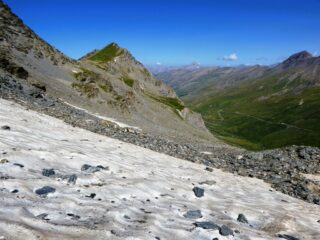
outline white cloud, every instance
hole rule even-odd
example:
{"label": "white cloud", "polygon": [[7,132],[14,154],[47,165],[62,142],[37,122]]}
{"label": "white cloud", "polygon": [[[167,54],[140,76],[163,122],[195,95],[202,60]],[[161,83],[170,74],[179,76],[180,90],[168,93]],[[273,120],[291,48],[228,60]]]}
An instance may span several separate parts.
{"label": "white cloud", "polygon": [[156,65],[162,65],[162,63],[161,62],[157,62]]}
{"label": "white cloud", "polygon": [[228,61],[235,61],[239,58],[238,57],[236,53],[232,53],[223,57],[223,60]]}

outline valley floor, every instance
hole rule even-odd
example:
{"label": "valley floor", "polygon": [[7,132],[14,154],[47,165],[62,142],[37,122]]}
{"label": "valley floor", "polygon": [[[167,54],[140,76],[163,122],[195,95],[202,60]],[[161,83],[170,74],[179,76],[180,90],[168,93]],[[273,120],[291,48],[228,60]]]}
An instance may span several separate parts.
{"label": "valley floor", "polygon": [[[15,103],[0,99],[0,126],[9,126],[0,130],[0,239],[163,239],[212,239],[216,236],[220,239],[278,239],[279,234],[286,234],[301,239],[320,239],[320,206],[302,201],[272,190],[268,184],[259,179],[238,176],[215,169],[211,172],[205,170],[205,166],[175,158],[127,143],[67,125],[60,120],[26,109]],[[204,189],[204,197],[196,197],[193,191],[195,186]],[[195,226],[194,222],[211,222],[205,225],[217,229],[205,229]],[[248,220],[248,224],[238,222],[237,218],[240,213],[244,214]],[[38,190],[45,186],[51,187],[52,193],[42,194]],[[197,213],[185,215],[189,210],[200,210],[202,214]],[[43,169],[54,169],[54,174],[49,170],[43,174]],[[234,235],[223,236],[231,233],[231,229]]]}

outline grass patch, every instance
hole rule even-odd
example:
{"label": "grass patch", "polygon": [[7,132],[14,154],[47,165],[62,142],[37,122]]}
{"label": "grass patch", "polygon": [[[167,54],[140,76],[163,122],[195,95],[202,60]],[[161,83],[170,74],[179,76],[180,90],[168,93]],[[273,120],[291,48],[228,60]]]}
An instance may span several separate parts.
{"label": "grass patch", "polygon": [[101,79],[100,75],[90,70],[84,68],[80,68],[80,71],[76,73],[74,73],[74,77],[77,78],[75,79],[81,82],[96,82],[100,80]]}
{"label": "grass patch", "polygon": [[89,60],[103,62],[108,62],[112,60],[116,57],[120,55],[124,52],[124,50],[114,43],[112,43],[107,46],[99,51],[89,58]]}
{"label": "grass patch", "polygon": [[124,82],[127,86],[132,87],[133,87],[135,80],[132,79],[128,77],[121,77],[120,80]]}
{"label": "grass patch", "polygon": [[99,92],[99,88],[97,87],[95,83],[72,83],[72,87],[76,89],[83,94],[84,94],[89,98],[93,98],[97,96]]}
{"label": "grass patch", "polygon": [[105,84],[99,83],[98,85],[104,92],[108,93],[113,91],[113,89],[112,85]]}
{"label": "grass patch", "polygon": [[148,97],[158,102],[168,106],[174,109],[174,110],[178,110],[180,111],[184,109],[184,106],[179,99],[175,98],[160,96],[154,95],[150,93],[145,93]]}

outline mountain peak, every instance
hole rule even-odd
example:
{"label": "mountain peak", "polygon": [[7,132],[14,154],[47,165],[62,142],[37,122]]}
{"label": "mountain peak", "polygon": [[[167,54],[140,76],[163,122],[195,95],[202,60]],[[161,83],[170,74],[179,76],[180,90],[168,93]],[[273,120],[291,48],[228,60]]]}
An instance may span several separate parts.
{"label": "mountain peak", "polygon": [[307,51],[303,51],[296,53],[292,55],[282,63],[288,65],[289,65],[293,63],[297,63],[296,62],[310,58],[314,57],[311,55],[313,54],[311,54]]}
{"label": "mountain peak", "polygon": [[116,57],[123,54],[125,51],[124,49],[120,47],[117,43],[113,42],[112,42],[100,50],[94,52],[88,59],[93,61],[104,62],[108,62],[112,60]]}

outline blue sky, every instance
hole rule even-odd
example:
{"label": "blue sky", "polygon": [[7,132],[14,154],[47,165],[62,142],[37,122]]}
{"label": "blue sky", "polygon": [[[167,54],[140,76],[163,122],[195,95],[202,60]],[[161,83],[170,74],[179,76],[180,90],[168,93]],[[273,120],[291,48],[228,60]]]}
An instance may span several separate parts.
{"label": "blue sky", "polygon": [[314,54],[320,54],[320,0],[226,0],[222,1],[206,0],[75,0],[4,0],[18,16],[38,34],[48,42],[71,57],[78,58],[96,48],[100,48],[113,41],[132,52],[137,59],[146,64],[154,64],[158,62],[167,65],[178,64],[188,64],[192,62],[199,62],[206,65],[269,64],[281,61],[284,58],[298,51],[307,50]]}

